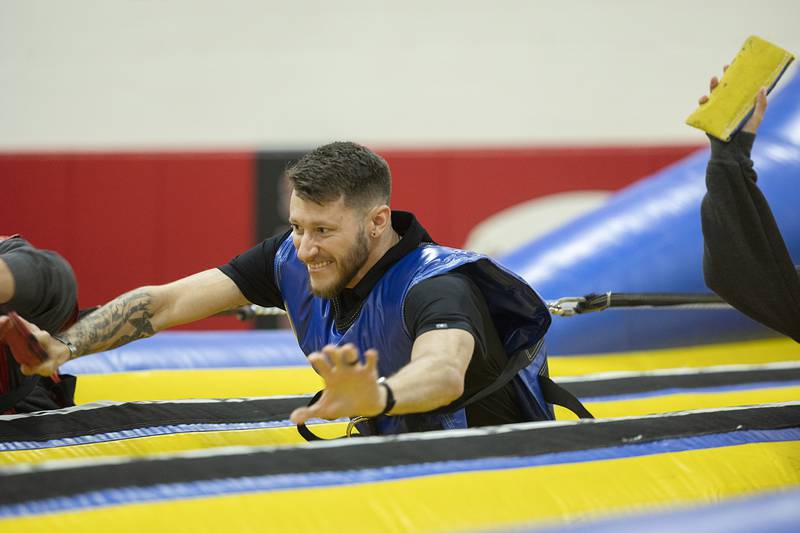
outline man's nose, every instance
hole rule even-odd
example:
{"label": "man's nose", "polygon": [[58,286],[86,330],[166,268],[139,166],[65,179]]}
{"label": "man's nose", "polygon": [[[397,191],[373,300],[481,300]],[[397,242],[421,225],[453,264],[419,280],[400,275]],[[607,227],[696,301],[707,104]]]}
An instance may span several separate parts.
{"label": "man's nose", "polygon": [[314,258],[318,252],[318,248],[312,237],[307,232],[303,235],[299,236],[299,238],[296,242],[298,258],[302,261],[307,262]]}

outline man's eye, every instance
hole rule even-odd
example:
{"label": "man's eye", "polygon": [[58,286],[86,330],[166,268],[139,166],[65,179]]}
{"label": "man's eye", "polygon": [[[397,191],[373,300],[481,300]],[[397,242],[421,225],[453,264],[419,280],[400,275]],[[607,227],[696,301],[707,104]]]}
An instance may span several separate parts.
{"label": "man's eye", "polygon": [[302,229],[296,224],[290,224],[290,226],[292,230],[292,232],[298,235],[301,235],[302,233]]}
{"label": "man's eye", "polygon": [[317,232],[321,234],[325,234],[329,233],[329,229],[328,228],[324,228],[320,227],[322,228],[317,228]]}

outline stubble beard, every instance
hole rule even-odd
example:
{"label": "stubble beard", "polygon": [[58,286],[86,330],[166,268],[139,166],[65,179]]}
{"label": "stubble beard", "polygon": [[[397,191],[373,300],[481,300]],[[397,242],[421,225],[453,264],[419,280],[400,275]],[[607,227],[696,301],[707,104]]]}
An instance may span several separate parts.
{"label": "stubble beard", "polygon": [[339,272],[339,277],[326,287],[315,287],[310,283],[310,290],[313,295],[322,298],[331,299],[337,296],[349,283],[355,276],[365,263],[369,255],[369,249],[368,242],[364,228],[360,228],[357,234],[356,240],[341,261],[337,261],[337,268]]}

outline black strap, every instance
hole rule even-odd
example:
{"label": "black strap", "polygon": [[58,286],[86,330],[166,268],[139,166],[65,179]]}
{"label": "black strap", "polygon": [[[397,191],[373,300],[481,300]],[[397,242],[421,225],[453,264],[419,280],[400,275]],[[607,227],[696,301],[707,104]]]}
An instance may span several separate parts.
{"label": "black strap", "polygon": [[[532,347],[519,351],[512,355],[500,375],[489,385],[470,397],[461,399],[442,408],[431,411],[425,414],[444,414],[454,412],[479,401],[500,389],[513,379],[521,370],[529,365],[540,351],[544,343],[543,337]],[[587,410],[577,398],[568,391],[554,382],[547,375],[540,374],[539,379],[545,401],[549,403],[560,405],[568,409],[583,419],[594,419],[593,415]],[[322,438],[313,433],[303,424],[299,424],[296,429],[306,441],[331,440]],[[319,391],[312,398],[308,405],[313,405],[321,396],[323,391]]]}
{"label": "black strap", "polygon": [[593,419],[594,417],[573,394],[561,386],[552,381],[548,376],[540,375],[539,380],[545,400],[549,403],[559,405],[568,409],[582,419]]}
{"label": "black strap", "polygon": [[463,398],[444,407],[430,412],[430,414],[444,414],[454,412],[483,399],[500,389],[508,383],[523,369],[530,365],[535,357],[540,351],[544,343],[544,338],[542,338],[532,347],[515,352],[509,359],[500,375],[489,385],[468,398]]}
{"label": "black strap", "polygon": [[[523,369],[530,365],[545,343],[542,337],[533,347],[519,351],[512,355],[503,371],[493,383],[472,396],[447,406],[439,411],[432,411],[436,413],[453,412],[479,401],[503,387]],[[582,419],[594,419],[593,415],[589,412],[577,398],[564,388],[554,382],[546,375],[546,368],[539,375],[539,382],[542,389],[542,393],[546,402],[559,405],[568,409]]]}
{"label": "black strap", "polygon": [[578,304],[576,308],[577,313],[583,313],[611,308],[650,307],[715,306],[726,303],[723,299],[714,293],[620,293],[610,292],[603,294],[589,294],[584,297],[584,301]]}
{"label": "black strap", "polygon": [[[305,424],[302,423],[297,425],[297,430],[300,435],[308,442],[324,440],[333,440],[331,439],[325,439],[318,436],[309,430]],[[307,405],[307,406],[311,406],[319,400],[321,396],[324,391],[320,390],[314,395]]]}

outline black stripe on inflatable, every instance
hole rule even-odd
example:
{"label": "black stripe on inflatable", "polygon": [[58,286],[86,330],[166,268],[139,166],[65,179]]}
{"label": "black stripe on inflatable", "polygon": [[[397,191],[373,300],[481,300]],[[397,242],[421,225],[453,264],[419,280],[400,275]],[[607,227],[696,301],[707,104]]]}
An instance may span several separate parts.
{"label": "black stripe on inflatable", "polygon": [[732,386],[753,383],[778,382],[800,380],[800,368],[773,368],[763,369],[713,372],[683,373],[679,374],[620,377],[598,380],[587,380],[560,382],[560,385],[579,398],[602,397],[648,392],[676,388],[683,388],[687,389]]}
{"label": "black stripe on inflatable", "polygon": [[[309,397],[249,399],[234,401],[194,402],[129,403],[43,416],[33,416],[0,422],[0,442],[41,441],[148,427],[184,424],[261,422],[286,420],[293,409],[306,404]],[[672,388],[698,388],[752,383],[788,381],[800,379],[800,369],[787,368],[757,370],[625,377],[592,381],[570,381],[561,385],[578,397],[601,397],[662,390]]]}
{"label": "black stripe on inflatable", "polygon": [[[283,173],[289,164],[302,156],[302,152],[258,152],[256,156],[255,170],[256,226],[256,238],[257,242],[280,233],[287,229],[288,211],[288,199],[282,179]],[[274,329],[280,325],[280,317],[256,317],[255,322],[256,329]]]}
{"label": "black stripe on inflatable", "polygon": [[7,474],[0,481],[0,503],[11,504],[116,488],[220,479],[289,474],[345,471],[433,462],[471,460],[492,457],[527,457],[550,453],[585,450],[633,443],[640,444],[672,438],[718,434],[744,430],[764,430],[800,427],[800,405],[792,405],[711,411],[641,418],[598,421],[536,427],[475,430],[450,436],[444,432],[434,436],[366,439],[355,445],[333,443],[268,449],[235,455],[132,460],[122,463]]}
{"label": "black stripe on inflatable", "polygon": [[235,400],[220,400],[212,402],[200,402],[128,403],[68,412],[29,416],[0,421],[0,442],[39,441],[58,439],[148,427],[184,424],[247,423],[287,420],[292,410],[308,403],[309,397],[297,396],[295,397]]}

